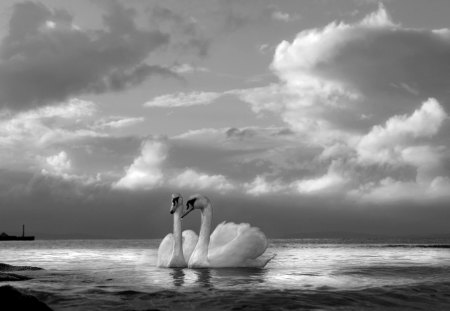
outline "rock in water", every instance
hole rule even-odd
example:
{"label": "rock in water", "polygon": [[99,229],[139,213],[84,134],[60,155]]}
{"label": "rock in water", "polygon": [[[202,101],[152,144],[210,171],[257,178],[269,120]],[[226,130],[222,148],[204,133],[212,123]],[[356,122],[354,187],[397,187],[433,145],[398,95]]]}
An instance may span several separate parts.
{"label": "rock in water", "polygon": [[38,267],[24,266],[17,266],[9,265],[4,263],[0,263],[0,271],[19,271],[36,270],[43,270],[43,269]]}
{"label": "rock in water", "polygon": [[40,301],[35,297],[31,295],[24,294],[19,291],[11,286],[7,285],[0,287],[0,309],[6,311],[24,310],[43,311],[50,311],[53,310],[44,303]]}
{"label": "rock in water", "polygon": [[13,281],[17,281],[30,280],[31,278],[24,276],[12,273],[4,273],[0,272],[0,282]]}

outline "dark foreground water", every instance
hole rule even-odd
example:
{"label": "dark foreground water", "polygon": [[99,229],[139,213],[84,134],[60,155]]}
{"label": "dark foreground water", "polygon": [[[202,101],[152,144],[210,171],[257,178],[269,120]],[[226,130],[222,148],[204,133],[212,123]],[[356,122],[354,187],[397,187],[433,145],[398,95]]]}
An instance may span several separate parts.
{"label": "dark foreground water", "polygon": [[78,240],[19,242],[0,242],[0,262],[16,265],[28,265],[41,267],[47,270],[20,272],[35,279],[10,284],[36,296],[55,310],[284,310],[311,309],[320,310],[401,309],[414,310],[450,310],[450,241],[357,241],[314,239],[272,240],[267,253],[278,255],[263,269],[163,269],[155,267],[156,257],[159,240]]}

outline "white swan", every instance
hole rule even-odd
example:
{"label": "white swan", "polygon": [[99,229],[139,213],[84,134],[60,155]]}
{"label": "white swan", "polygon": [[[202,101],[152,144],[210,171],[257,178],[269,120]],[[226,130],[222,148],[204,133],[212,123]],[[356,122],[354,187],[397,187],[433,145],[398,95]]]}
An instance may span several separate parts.
{"label": "white swan", "polygon": [[190,197],[186,203],[187,209],[182,218],[195,209],[201,210],[201,227],[197,244],[188,262],[188,268],[202,268],[215,267],[219,268],[232,267],[263,267],[274,257],[266,258],[259,257],[265,252],[268,245],[267,238],[259,228],[253,227],[245,223],[237,224],[224,222],[218,225],[210,237],[212,214],[212,207],[208,197],[197,194]]}
{"label": "white swan", "polygon": [[170,213],[173,214],[173,234],[169,233],[161,242],[158,250],[157,267],[186,267],[190,257],[197,243],[198,237],[194,231],[190,230],[186,230],[181,234],[181,221],[180,216],[183,211],[183,197],[179,194],[172,194],[172,203]]}

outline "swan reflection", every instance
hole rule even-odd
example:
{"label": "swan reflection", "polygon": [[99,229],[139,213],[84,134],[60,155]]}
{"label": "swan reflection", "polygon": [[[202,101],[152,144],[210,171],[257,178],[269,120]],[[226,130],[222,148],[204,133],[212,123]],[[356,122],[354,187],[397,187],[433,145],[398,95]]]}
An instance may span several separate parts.
{"label": "swan reflection", "polygon": [[210,269],[195,269],[193,270],[197,276],[197,278],[196,283],[201,287],[208,288],[212,288],[211,279],[211,273]]}
{"label": "swan reflection", "polygon": [[174,268],[170,273],[173,279],[173,282],[174,286],[178,287],[182,286],[185,282],[185,274],[182,268]]}
{"label": "swan reflection", "polygon": [[267,277],[268,269],[252,268],[233,268],[211,269],[191,269],[173,268],[169,273],[173,281],[173,285],[177,287],[194,285],[202,288],[211,289],[215,287],[214,284],[226,285],[228,287],[256,286],[267,283]]}

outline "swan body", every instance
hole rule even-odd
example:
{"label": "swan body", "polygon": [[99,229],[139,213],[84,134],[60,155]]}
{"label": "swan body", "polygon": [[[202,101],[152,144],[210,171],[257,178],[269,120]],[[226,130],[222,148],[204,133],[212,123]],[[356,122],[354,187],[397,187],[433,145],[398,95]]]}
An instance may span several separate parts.
{"label": "swan body", "polygon": [[172,194],[172,206],[170,211],[173,215],[174,223],[173,233],[167,234],[160,244],[158,250],[157,267],[187,267],[187,264],[197,243],[198,237],[194,231],[190,230],[186,230],[181,233],[181,217],[183,200],[180,194]]}
{"label": "swan body", "polygon": [[195,209],[200,209],[201,213],[201,227],[197,244],[188,262],[188,268],[205,268],[212,267],[216,268],[235,267],[263,267],[274,257],[266,258],[262,257],[268,245],[267,238],[259,228],[253,227],[246,223],[237,224],[230,222],[228,223],[224,222],[218,225],[212,234],[210,235],[212,216],[212,208],[209,199],[200,195],[195,195],[190,197],[186,204],[187,209],[183,217]]}

